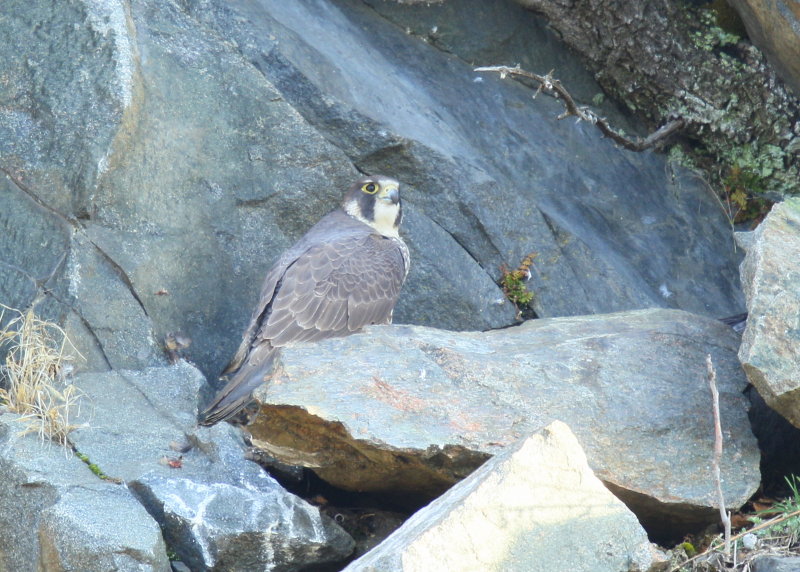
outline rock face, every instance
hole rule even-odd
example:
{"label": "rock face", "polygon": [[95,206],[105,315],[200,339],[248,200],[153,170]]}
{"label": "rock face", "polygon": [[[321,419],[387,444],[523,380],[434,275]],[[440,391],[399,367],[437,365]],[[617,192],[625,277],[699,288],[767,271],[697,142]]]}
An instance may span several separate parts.
{"label": "rock face", "polygon": [[753,572],[792,572],[800,569],[800,557],[761,556],[752,562],[752,568]]}
{"label": "rock face", "polygon": [[[588,125],[557,122],[562,107],[517,83],[473,72],[474,66],[528,61],[538,71],[569,66],[569,79],[585,100],[600,90],[537,18],[510,1],[451,0],[440,6],[408,6],[380,0],[123,0],[5,1],[0,28],[0,303],[25,309],[44,292],[36,311],[64,326],[85,361],[76,382],[90,398],[71,437],[79,450],[129,489],[96,478],[80,461],[15,434],[10,415],[0,417],[0,568],[49,569],[135,567],[164,570],[164,542],[195,569],[256,569],[326,566],[347,557],[353,541],[318,510],[288,494],[254,465],[241,462],[244,443],[228,426],[193,428],[202,370],[213,381],[237,345],[271,261],[339,202],[342,191],[362,172],[382,172],[401,180],[406,214],[403,231],[414,261],[394,321],[438,328],[377,329],[358,338],[286,352],[283,378],[259,437],[271,455],[315,469],[324,478],[350,489],[387,490],[411,504],[424,503],[521,438],[558,417],[570,422],[598,475],[648,523],[698,526],[716,517],[706,473],[711,432],[703,375],[704,352],[712,352],[720,370],[724,420],[732,425],[724,469],[728,503],[738,504],[756,487],[758,463],[739,394],[743,381],[729,357],[737,341],[723,326],[679,313],[654,313],[547,321],[491,334],[473,332],[514,325],[517,314],[496,283],[502,271],[536,251],[530,284],[538,316],[568,316],[661,307],[720,317],[742,311],[737,264],[727,222],[703,184],[680,170],[671,173],[662,156],[622,152]],[[178,330],[194,341],[184,354],[199,367],[166,367],[163,337]],[[347,389],[349,402],[332,407],[327,400],[332,389]],[[83,522],[77,505],[100,507],[97,522]],[[299,397],[301,376],[314,395]]]}
{"label": "rock face", "polygon": [[653,557],[646,533],[634,516],[593,474],[576,438],[564,423],[554,422],[486,463],[439,498],[413,516],[378,547],[348,566],[345,571],[396,572],[400,571],[443,570],[453,571],[502,570],[598,572],[645,571],[650,569]]}
{"label": "rock face", "polygon": [[771,62],[781,74],[783,79],[792,87],[796,94],[800,94],[800,6],[794,1],[779,0],[772,2],[761,0],[731,0],[731,4],[737,10],[745,25],[750,39],[767,54]]}
{"label": "rock face", "polygon": [[741,276],[747,298],[749,316],[742,340],[739,356],[748,377],[770,407],[779,412],[796,427],[800,427],[800,325],[797,320],[800,312],[800,200],[795,198],[776,205],[755,231],[737,236],[748,253],[741,266]]}
{"label": "rock face", "polygon": [[76,570],[139,570],[169,571],[170,567],[166,555],[166,547],[159,530],[142,505],[124,487],[112,486],[100,491],[90,491],[77,487],[64,493],[57,503],[42,511],[39,532],[41,556],[40,569],[45,571]]}
{"label": "rock face", "polygon": [[305,566],[341,560],[352,552],[355,543],[333,521],[320,515],[318,510],[275,485],[251,489],[246,483],[234,484],[225,481],[203,482],[195,478],[171,478],[149,472],[131,483],[133,490],[161,526],[166,540],[191,570],[210,570],[247,572],[256,570],[299,569]]}
{"label": "rock face", "polygon": [[[73,442],[108,474],[124,479],[161,527],[165,540],[193,570],[268,570],[315,564],[344,559],[353,550],[353,540],[319,510],[286,491],[254,463],[243,461],[244,447],[238,432],[226,424],[207,429],[196,427],[196,396],[204,380],[195,368],[181,361],[180,366],[132,372],[82,374],[75,383],[90,396],[93,407],[82,412],[79,420],[90,419],[90,426],[73,432]],[[192,449],[182,454],[176,453],[174,442]]]}
{"label": "rock face", "polygon": [[80,460],[59,447],[42,443],[32,434],[20,436],[24,425],[16,414],[4,413],[0,418],[0,530],[3,540],[0,550],[0,570],[85,570],[89,572],[113,570],[133,570],[167,572],[170,568],[165,546],[159,528],[129,491],[117,485],[101,481]]}
{"label": "rock face", "polygon": [[83,425],[69,435],[78,450],[108,476],[126,483],[127,487],[96,477],[85,464],[60,447],[43,445],[32,435],[18,437],[19,427],[10,413],[0,416],[0,452],[0,532],[5,540],[0,553],[0,569],[17,570],[124,570],[169,570],[167,546],[194,570],[290,570],[344,560],[353,551],[353,539],[319,510],[284,490],[256,464],[244,460],[244,446],[238,431],[226,424],[207,429],[195,429],[196,396],[204,377],[193,367],[183,362],[174,367],[77,375],[74,383],[84,394],[76,424]]}
{"label": "rock face", "polygon": [[412,326],[374,327],[356,336],[285,350],[275,379],[255,393],[261,402],[261,413],[249,427],[255,445],[283,461],[310,467],[325,480],[352,491],[376,491],[424,500],[434,497],[478,466],[488,455],[500,453],[522,437],[558,418],[569,424],[577,436],[595,473],[633,510],[651,534],[662,536],[712,522],[717,518],[710,467],[713,448],[713,424],[705,368],[706,354],[711,354],[716,367],[725,436],[725,456],[722,464],[725,498],[731,507],[742,505],[759,485],[759,453],[747,419],[747,402],[741,391],[748,385],[737,359],[738,335],[719,322],[678,311],[652,310],[596,316],[534,320],[513,328],[481,333],[459,333]]}
{"label": "rock face", "polygon": [[[561,107],[517,84],[471,71],[475,65],[521,61],[564,68],[571,57],[536,18],[511,2],[496,2],[490,10],[478,0],[460,0],[431,8],[400,6],[393,2],[245,0],[127,1],[115,5],[76,0],[54,7],[49,2],[6,1],[0,31],[0,76],[7,79],[0,91],[0,247],[0,302],[23,308],[35,297],[34,280],[51,275],[50,295],[40,307],[45,316],[65,324],[91,370],[163,366],[161,341],[166,333],[180,330],[195,341],[186,354],[210,377],[216,376],[235,348],[270,262],[338,202],[342,191],[361,171],[386,173],[402,181],[407,217],[403,232],[412,251],[412,269],[394,320],[458,330],[482,330],[514,324],[515,312],[495,283],[503,264],[513,268],[530,252],[537,252],[531,283],[535,311],[542,316],[572,315],[659,306],[722,316],[741,311],[735,255],[724,216],[703,186],[680,171],[668,177],[662,156],[622,152],[588,126],[555,121]],[[588,97],[599,91],[589,75],[570,64],[570,74]],[[464,25],[465,14],[474,14],[491,34],[472,34]]]}

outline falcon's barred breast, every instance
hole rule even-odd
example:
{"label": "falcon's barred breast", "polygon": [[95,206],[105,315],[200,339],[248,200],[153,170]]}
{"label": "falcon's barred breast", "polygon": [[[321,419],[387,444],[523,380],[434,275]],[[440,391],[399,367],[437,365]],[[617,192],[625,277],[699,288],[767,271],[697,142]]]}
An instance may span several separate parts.
{"label": "falcon's barred breast", "polygon": [[382,175],[359,179],[345,195],[340,208],[326,215],[277,261],[266,276],[259,301],[238,350],[222,374],[230,379],[201,416],[200,424],[212,425],[235,414],[250,401],[252,392],[269,376],[276,353],[280,348],[291,344],[347,335],[357,332],[367,325],[391,323],[393,310],[409,268],[409,252],[398,231],[403,216],[398,182]]}

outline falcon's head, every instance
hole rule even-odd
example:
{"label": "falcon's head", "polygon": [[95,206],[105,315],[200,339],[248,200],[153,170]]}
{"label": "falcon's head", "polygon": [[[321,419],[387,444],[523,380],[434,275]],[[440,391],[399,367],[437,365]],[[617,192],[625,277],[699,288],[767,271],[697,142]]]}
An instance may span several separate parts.
{"label": "falcon's head", "polygon": [[399,191],[399,183],[394,179],[379,175],[364,177],[355,182],[343,199],[342,207],[348,214],[370,226],[384,236],[399,237],[399,228],[402,218],[402,208]]}

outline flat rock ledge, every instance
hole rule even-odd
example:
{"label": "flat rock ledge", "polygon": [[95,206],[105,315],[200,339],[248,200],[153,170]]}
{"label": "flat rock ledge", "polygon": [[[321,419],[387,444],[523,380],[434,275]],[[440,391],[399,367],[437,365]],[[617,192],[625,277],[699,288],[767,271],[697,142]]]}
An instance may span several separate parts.
{"label": "flat rock ledge", "polygon": [[346,572],[386,572],[428,570],[466,571],[475,570],[526,570],[531,572],[559,570],[578,572],[645,572],[660,559],[636,517],[593,474],[577,439],[564,423],[554,422],[489,461],[429,505],[419,511],[377,547],[348,566]]}
{"label": "flat rock ledge", "polygon": [[705,361],[709,353],[716,367],[725,445],[722,466],[724,495],[729,508],[739,508],[756,490],[760,481],[758,448],[747,418],[748,403],[742,393],[748,382],[737,359],[738,335],[720,322],[681,311],[653,309],[604,315],[536,320],[512,328],[485,332],[452,332],[413,326],[379,326],[350,337],[285,350],[272,381],[256,392],[261,412],[248,427],[254,445],[280,461],[312,468],[322,479],[345,490],[378,492],[422,506],[460,480],[492,455],[499,454],[524,437],[558,419],[568,424],[579,440],[595,473],[636,515],[654,539],[702,527],[717,519],[711,464],[714,433]]}

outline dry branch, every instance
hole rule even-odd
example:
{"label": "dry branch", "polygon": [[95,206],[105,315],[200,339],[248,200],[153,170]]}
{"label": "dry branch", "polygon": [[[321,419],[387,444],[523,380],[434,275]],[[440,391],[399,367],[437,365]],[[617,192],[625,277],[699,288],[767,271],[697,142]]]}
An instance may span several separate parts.
{"label": "dry branch", "polygon": [[580,2],[566,2],[562,0],[515,0],[547,19],[548,25],[558,33],[559,38],[577,54],[605,93],[655,129],[679,117],[687,122],[681,131],[683,159],[705,170],[714,188],[722,189],[726,178],[744,170],[758,181],[753,191],[796,194],[800,189],[800,154],[797,143],[800,132],[800,100],[780,80],[758,49],[716,26],[716,11],[726,2],[717,2],[713,11],[710,3],[663,0],[656,2],[632,2],[620,0],[584,0]]}
{"label": "dry branch", "polygon": [[670,136],[684,127],[686,122],[682,119],[677,119],[670,121],[644,139],[637,137],[632,139],[627,137],[610,126],[604,118],[600,117],[587,107],[578,105],[567,90],[558,79],[554,79],[551,72],[544,76],[529,72],[518,67],[497,66],[477,67],[474,71],[499,72],[502,79],[509,75],[515,75],[538,81],[539,87],[533,97],[542,92],[561,100],[565,107],[565,112],[558,117],[559,120],[573,116],[579,120],[586,121],[597,127],[603,135],[609,138],[624,148],[636,152],[640,152],[653,147],[663,142]]}
{"label": "dry branch", "polygon": [[722,486],[720,465],[723,451],[723,438],[721,428],[721,424],[719,406],[719,394],[716,385],[716,374],[710,353],[706,359],[708,381],[711,393],[715,435],[713,460],[712,465],[713,474],[716,486],[721,520],[724,526],[724,552],[726,556],[730,556],[731,525],[730,512],[726,511]]}

